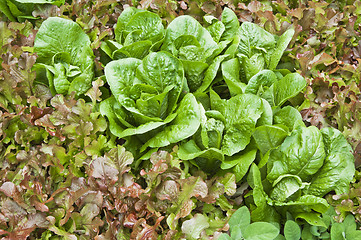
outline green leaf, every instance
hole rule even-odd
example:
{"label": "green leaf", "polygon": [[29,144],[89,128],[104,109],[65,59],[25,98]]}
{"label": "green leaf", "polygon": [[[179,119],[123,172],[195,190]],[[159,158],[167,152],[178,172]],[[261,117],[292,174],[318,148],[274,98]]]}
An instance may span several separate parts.
{"label": "green leaf", "polygon": [[355,230],[351,232],[346,232],[346,239],[361,239],[361,231],[359,230]]}
{"label": "green leaf", "polygon": [[181,228],[183,233],[187,236],[187,239],[198,239],[203,230],[209,227],[208,219],[204,215],[197,213],[192,219],[184,221]]}
{"label": "green leaf", "polygon": [[323,196],[327,193],[333,190],[338,194],[347,193],[349,190],[349,184],[352,180],[355,172],[354,157],[352,153],[352,149],[345,138],[339,130],[332,128],[325,128],[321,130],[323,137],[326,149],[327,155],[325,162],[322,168],[312,180],[311,184],[306,193],[318,196]]}
{"label": "green leaf", "polygon": [[[0,0],[0,11],[5,14],[5,15],[10,21],[15,22],[16,22],[16,20],[14,16],[12,14],[6,2],[7,2],[6,0],[2,0],[1,2]],[[2,44],[1,45],[2,47]]]}
{"label": "green leaf", "polygon": [[348,214],[350,215],[347,215],[343,222],[343,223],[345,226],[346,234],[349,233],[356,231],[357,227],[357,226],[355,218],[352,214]]}
{"label": "green leaf", "polygon": [[196,93],[200,93],[206,91],[211,85],[213,81],[216,76],[221,63],[223,61],[229,56],[227,55],[221,55],[217,57],[216,57],[212,63],[208,68],[205,73],[205,76],[203,80],[202,84],[196,91]]}
{"label": "green leaf", "polygon": [[286,239],[287,240],[299,240],[301,237],[301,229],[299,225],[294,221],[290,220],[287,220],[284,227],[284,235]]}
{"label": "green leaf", "polygon": [[223,77],[229,89],[231,96],[235,96],[235,95],[244,93],[244,89],[246,88],[246,84],[240,81],[240,64],[237,58],[234,58],[227,61],[222,62],[221,66],[222,72]]}
{"label": "green leaf", "polygon": [[337,222],[333,224],[332,223],[331,232],[331,239],[336,240],[346,240],[345,227],[342,223],[337,223]]}
{"label": "green leaf", "polygon": [[250,217],[250,213],[247,207],[245,206],[244,206],[240,208],[235,212],[234,212],[229,220],[228,224],[229,224],[231,235],[234,235],[231,233],[235,230],[233,229],[240,228],[242,233],[243,232],[244,232],[246,228],[250,225],[251,222]]}
{"label": "green leaf", "polygon": [[181,62],[170,54],[165,52],[150,53],[145,59],[144,57],[142,64],[138,67],[137,72],[137,77],[145,84],[147,84],[153,87],[161,94],[167,87],[171,86],[174,88],[169,92],[168,101],[168,107],[166,113],[169,114],[173,111],[175,107],[183,87],[184,75],[184,71]]}
{"label": "green leaf", "polygon": [[184,15],[176,18],[169,24],[166,30],[166,36],[161,50],[166,50],[172,52],[171,47],[177,38],[183,35],[190,35],[195,37],[199,43],[205,50],[216,47],[217,45],[208,31],[204,28],[203,28],[199,22],[190,16]]}
{"label": "green leaf", "polygon": [[271,55],[270,60],[268,67],[270,70],[274,70],[277,66],[279,61],[292,38],[295,33],[294,29],[289,29],[283,33],[279,38],[276,44],[276,48],[274,50]]}
{"label": "green leaf", "polygon": [[249,168],[254,161],[256,157],[257,150],[253,149],[254,150],[247,151],[245,154],[244,152],[238,153],[230,157],[226,157],[224,162],[222,162],[221,167],[222,169],[226,169],[233,168],[232,170],[236,177],[236,182],[238,182],[245,176],[248,171]]}
{"label": "green leaf", "polygon": [[275,73],[273,71],[267,70],[263,70],[259,72],[250,79],[245,90],[245,93],[250,93],[257,94],[260,88],[266,87],[270,87],[273,83],[277,81],[277,77]]}
{"label": "green leaf", "polygon": [[164,121],[158,122],[149,122],[141,125],[135,128],[128,128],[124,130],[121,134],[117,135],[119,138],[123,138],[128,136],[137,135],[143,134],[151,131],[165,125],[174,120],[177,115],[175,114],[170,114]]}
{"label": "green leaf", "polygon": [[273,185],[274,188],[272,190],[270,194],[271,199],[278,202],[284,202],[293,195],[300,189],[302,188],[302,181],[298,176],[290,175],[283,175],[278,178]]}
{"label": "green leaf", "polygon": [[113,95],[117,101],[121,95],[128,94],[130,89],[137,81],[135,75],[137,67],[143,62],[139,59],[131,58],[126,59],[122,59],[110,62],[105,67],[105,75]]}
{"label": "green leaf", "polygon": [[242,54],[243,54],[249,58],[253,55],[253,51],[256,50],[260,50],[264,52],[265,52],[270,49],[273,49],[276,43],[273,35],[257,25],[253,23],[247,22],[243,22],[240,28],[240,35],[241,37],[240,42],[238,48],[238,52]]}
{"label": "green leaf", "polygon": [[280,218],[279,214],[275,211],[274,207],[269,206],[267,203],[266,194],[264,191],[262,183],[261,174],[260,170],[259,169],[255,163],[253,163],[247,176],[247,182],[253,190],[253,196],[254,203],[256,207],[252,210],[252,216],[251,214],[252,221],[260,221],[275,222],[279,222]]}
{"label": "green leaf", "polygon": [[111,54],[112,59],[116,60],[117,59],[128,58],[133,58],[142,59],[147,56],[152,46],[152,42],[150,41],[139,41],[123,47],[120,49],[116,50],[113,52]]}
{"label": "green leaf", "polygon": [[215,109],[221,112],[226,119],[226,127],[225,132],[222,143],[222,151],[226,156],[231,156],[244,149],[250,143],[251,137],[255,129],[256,122],[260,117],[262,113],[262,102],[260,98],[252,94],[240,94],[226,101],[225,105],[225,109]]}
{"label": "green leaf", "polygon": [[282,124],[288,127],[289,131],[291,131],[297,128],[297,126],[305,126],[301,115],[298,110],[293,107],[289,106],[286,106],[282,108],[283,109],[277,108],[275,111],[273,116],[274,124]]}
{"label": "green leaf", "polygon": [[193,94],[188,93],[182,100],[176,112],[177,116],[169,125],[165,127],[163,131],[159,133],[147,142],[142,148],[143,151],[147,146],[154,148],[166,146],[172,143],[176,143],[189,137],[193,135],[198,129],[200,125],[200,117],[201,119],[200,107],[197,102]]}
{"label": "green leaf", "polygon": [[213,110],[209,111],[208,110],[205,114],[208,119],[204,122],[202,122],[201,127],[201,133],[202,145],[206,147],[207,148],[215,148],[220,149],[226,120],[224,118],[222,114],[217,111]]}
{"label": "green leaf", "polygon": [[307,82],[300,74],[296,73],[291,73],[289,74],[288,74],[280,80],[274,83],[273,92],[274,98],[274,102],[276,106],[280,106],[282,105],[289,99],[296,96],[297,94],[301,92],[303,88],[307,85]]}
{"label": "green leaf", "polygon": [[225,30],[221,38],[221,40],[229,40],[233,38],[237,33],[240,26],[238,18],[236,15],[232,10],[227,7],[226,6],[223,10],[222,16],[221,17],[221,21],[223,24],[225,28]]}
{"label": "green leaf", "polygon": [[270,223],[264,222],[255,222],[248,226],[245,230],[243,234],[243,237],[247,240],[270,240],[274,239],[278,236],[279,232],[279,230],[277,227]]}
{"label": "green leaf", "polygon": [[242,81],[250,81],[251,78],[258,73],[264,69],[265,65],[265,60],[263,54],[259,53],[253,54],[250,58],[242,54],[238,54],[239,61],[241,66],[241,73]]}
{"label": "green leaf", "polygon": [[255,131],[252,136],[254,138],[259,150],[260,150],[263,155],[265,155],[268,151],[277,147],[281,144],[286,137],[287,137],[288,133],[285,129],[280,126],[275,125],[271,126],[267,125],[262,125],[264,126],[257,127]]}
{"label": "green leaf", "polygon": [[312,176],[322,167],[326,153],[325,152],[324,145],[321,132],[315,127],[300,127],[284,140],[280,147],[272,151],[269,158],[267,166],[267,173],[268,171],[267,179],[273,182],[280,176],[286,174],[298,175],[303,181],[310,181]]}
{"label": "green leaf", "polygon": [[246,168],[244,174],[247,172],[248,168],[255,159],[257,151],[256,149],[253,149],[245,152],[243,151],[231,157],[226,157],[225,161],[223,163],[222,161],[221,168],[224,169],[228,169],[233,167],[238,164],[240,164],[243,166],[249,166],[247,167]]}
{"label": "green leaf", "polygon": [[200,61],[196,61],[182,60],[183,68],[184,66],[185,75],[190,91],[191,92],[195,92],[202,84],[204,78],[204,74],[207,68],[208,68],[208,64],[205,63]]}
{"label": "green leaf", "polygon": [[[130,17],[129,21],[125,24],[122,35],[125,39],[124,45],[128,45],[132,43],[147,40],[151,41],[153,44],[157,42],[163,38],[165,33],[164,27],[161,19],[157,14],[146,11],[139,11]],[[123,16],[121,20],[125,18],[123,18]],[[119,23],[119,18],[118,21]],[[118,32],[119,28],[117,31]]]}
{"label": "green leaf", "polygon": [[243,239],[243,237],[241,228],[234,228],[232,232],[231,233],[231,239],[234,240]]}
{"label": "green leaf", "polygon": [[[328,210],[329,206],[327,202],[324,198],[318,197],[311,195],[303,195],[294,201],[282,202],[280,202],[276,201],[272,203],[277,206],[290,206],[289,211],[294,214],[295,219],[300,218],[304,218],[303,216],[307,217],[305,218],[307,222],[308,221],[306,218],[308,218],[314,221],[313,225],[324,226],[326,227],[325,223],[321,220],[318,224],[315,217],[316,215],[317,219],[322,219],[319,217],[320,213],[324,213]],[[309,213],[316,214],[313,216],[308,214],[311,214]],[[302,209],[300,209],[300,206],[302,206]]]}
{"label": "green leaf", "polygon": [[67,77],[65,73],[66,70],[63,64],[57,63],[58,64],[54,64],[53,73],[54,75],[53,80],[55,91],[58,93],[63,94],[65,95],[68,91],[70,86],[70,82]]}
{"label": "green leaf", "polygon": [[224,157],[221,151],[215,148],[210,148],[205,150],[201,150],[197,145],[194,140],[191,140],[179,146],[178,155],[180,159],[185,160],[189,160],[194,159],[198,157],[201,157],[209,159],[215,159],[220,160],[222,161]]}
{"label": "green leaf", "polygon": [[[65,54],[70,57],[64,62],[59,62],[56,68],[58,73],[54,78],[54,84],[63,94],[67,90],[70,94],[73,90],[78,95],[85,93],[91,86],[91,83],[93,79],[94,56],[91,48],[90,47],[90,39],[83,31],[79,25],[70,20],[57,17],[51,17],[43,22],[36,35],[34,43],[34,51],[38,54],[37,63],[43,63],[49,65],[55,64],[52,58],[58,54]],[[59,64],[63,65],[62,68],[67,68],[70,66],[74,66],[78,67],[80,74],[72,78],[67,78],[66,82],[63,76],[58,76],[63,70],[59,69]]]}
{"label": "green leaf", "polygon": [[311,228],[310,230],[311,226],[309,224],[305,224],[302,230],[302,232],[301,236],[303,240],[308,239],[312,240],[316,239],[314,235],[311,232]]}
{"label": "green leaf", "polygon": [[123,32],[125,29],[126,24],[130,21],[135,14],[140,12],[144,12],[144,10],[135,8],[133,7],[127,7],[118,18],[117,23],[114,30],[115,36],[115,38],[118,43],[122,43],[124,40],[126,36],[126,34],[123,35]]}
{"label": "green leaf", "polygon": [[258,120],[256,126],[256,127],[264,125],[272,125],[273,123],[273,113],[271,105],[264,99],[262,97],[263,108],[263,112],[261,116]]}
{"label": "green leaf", "polygon": [[224,233],[223,233],[220,235],[219,236],[217,240],[231,240],[231,238],[228,234]]}
{"label": "green leaf", "polygon": [[114,114],[113,106],[115,102],[114,96],[100,102],[100,108],[99,110],[102,115],[107,117],[109,122],[109,128],[111,133],[116,136],[121,136],[122,132],[124,131],[124,127],[122,127],[115,113]]}
{"label": "green leaf", "polygon": [[216,18],[212,16],[205,16],[204,19],[211,25],[206,28],[209,33],[210,33],[212,37],[215,42],[219,42],[220,39],[225,30],[225,27],[223,23],[221,22]]}

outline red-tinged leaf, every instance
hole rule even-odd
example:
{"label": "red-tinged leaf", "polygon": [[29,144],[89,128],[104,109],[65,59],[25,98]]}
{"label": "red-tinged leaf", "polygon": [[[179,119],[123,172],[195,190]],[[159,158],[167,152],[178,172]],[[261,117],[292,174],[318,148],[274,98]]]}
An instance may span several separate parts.
{"label": "red-tinged leaf", "polygon": [[207,184],[199,177],[196,177],[192,176],[186,179],[179,180],[180,183],[182,188],[182,191],[189,193],[189,198],[194,197],[192,196],[203,198],[207,196],[208,190]]}
{"label": "red-tinged leaf", "polygon": [[172,180],[166,180],[168,181],[163,181],[157,189],[156,192],[156,197],[161,200],[168,200],[172,201],[176,199],[179,193],[179,185],[176,181]]}
{"label": "red-tinged leaf", "polygon": [[100,207],[96,204],[92,203],[88,203],[84,205],[81,210],[80,213],[82,217],[82,223],[85,224],[90,224],[93,220],[100,212]]}
{"label": "red-tinged leaf", "polygon": [[123,223],[123,226],[127,228],[132,229],[136,223],[137,222],[137,218],[136,218],[135,214],[131,213],[127,215]]}
{"label": "red-tinged leaf", "polygon": [[27,204],[25,203],[21,193],[18,188],[14,183],[10,182],[4,182],[0,188],[0,191],[4,193],[7,196],[13,199],[20,207],[25,208],[27,207]]}
{"label": "red-tinged leaf", "polygon": [[361,141],[359,142],[358,142],[354,151],[355,162],[355,166],[356,168],[360,166],[361,164]]}
{"label": "red-tinged leaf", "polygon": [[109,151],[109,152],[105,154],[109,159],[112,159],[115,165],[119,172],[119,176],[117,177],[121,180],[125,180],[123,179],[125,175],[125,173],[130,171],[130,165],[133,161],[134,159],[132,154],[123,147],[121,146],[116,147],[118,148],[114,148]]}
{"label": "red-tinged leaf", "polygon": [[176,219],[184,218],[185,217],[189,215],[195,206],[194,202],[191,200],[185,200],[187,201],[183,201],[181,206],[177,209],[176,213]]}
{"label": "red-tinged leaf", "polygon": [[35,120],[36,120],[43,117],[43,116],[47,114],[51,114],[53,111],[53,109],[49,107],[47,107],[43,109],[39,108],[35,106],[32,106],[31,109],[31,118],[30,122],[34,125],[35,125]]}
{"label": "red-tinged leaf", "polygon": [[303,15],[303,9],[301,8],[294,8],[296,9],[291,9],[287,11],[288,14],[293,17],[297,18],[298,20],[302,19]]}
{"label": "red-tinged leaf", "polygon": [[17,197],[21,196],[19,191],[18,191],[17,187],[14,183],[10,182],[4,182],[0,188],[0,191],[4,193],[7,196],[13,198],[19,198]]}
{"label": "red-tinged leaf", "polygon": [[47,228],[49,224],[48,220],[46,218],[46,214],[42,213],[36,213],[29,216],[28,215],[28,219],[24,226],[24,228],[30,228],[34,227],[43,228]]}
{"label": "red-tinged leaf", "polygon": [[156,222],[154,226],[149,226],[144,218],[138,220],[135,224],[133,228],[133,231],[130,237],[132,238],[130,239],[149,240],[154,240],[158,239],[158,234],[156,231],[157,228],[164,217],[162,216],[156,220]]}
{"label": "red-tinged leaf", "polygon": [[48,206],[43,203],[39,202],[40,201],[35,200],[35,197],[32,197],[31,200],[32,203],[38,211],[44,212],[48,212],[49,210]]}
{"label": "red-tinged leaf", "polygon": [[311,61],[314,57],[314,53],[310,51],[308,51],[301,54],[297,54],[296,56],[300,64],[302,72],[305,74],[310,70],[310,63]]}
{"label": "red-tinged leaf", "polygon": [[324,64],[324,65],[328,66],[335,62],[338,62],[335,59],[328,54],[324,52],[315,56],[309,63],[310,67],[314,67],[320,64]]}
{"label": "red-tinged leaf", "polygon": [[103,157],[99,157],[92,161],[90,168],[91,166],[91,171],[89,175],[91,177],[100,180],[96,182],[98,183],[100,188],[102,189],[106,189],[108,185],[108,184],[113,185],[118,181],[119,170],[118,172],[118,170],[112,161],[108,158]]}
{"label": "red-tinged leaf", "polygon": [[[6,217],[10,219],[14,219],[10,222],[15,223],[16,223],[23,219],[27,214],[26,210],[19,206],[16,202],[9,199],[6,199],[3,203],[1,209],[2,214]],[[11,226],[9,227],[13,227],[15,226]]]}
{"label": "red-tinged leaf", "polygon": [[104,85],[104,81],[99,78],[97,80],[92,82],[92,88],[89,89],[85,95],[88,96],[89,96],[93,103],[94,105],[97,101],[101,101],[101,99],[100,97],[102,94],[99,88]]}
{"label": "red-tinged leaf", "polygon": [[180,8],[184,10],[187,10],[188,8],[187,4],[185,3],[187,2],[181,1],[180,2]]}
{"label": "red-tinged leaf", "polygon": [[141,194],[145,192],[143,188],[138,184],[133,182],[132,185],[131,185],[127,187],[119,187],[118,189],[119,193],[123,194],[132,198],[140,198]]}
{"label": "red-tinged leaf", "polygon": [[103,205],[103,193],[99,191],[88,191],[81,197],[76,201],[77,206],[81,207],[85,205],[86,204],[90,203],[95,204],[99,207],[102,207]]}
{"label": "red-tinged leaf", "polygon": [[74,207],[72,206],[71,206],[66,210],[66,214],[65,214],[64,218],[63,218],[59,221],[59,225],[62,226],[68,222],[69,218],[70,218],[73,211],[74,211]]}

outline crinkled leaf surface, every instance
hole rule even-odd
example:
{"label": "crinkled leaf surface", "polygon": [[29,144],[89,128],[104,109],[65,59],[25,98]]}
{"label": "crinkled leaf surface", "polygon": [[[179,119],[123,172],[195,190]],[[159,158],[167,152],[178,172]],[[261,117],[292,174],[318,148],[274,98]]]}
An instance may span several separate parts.
{"label": "crinkled leaf surface", "polygon": [[276,43],[273,35],[257,25],[253,23],[247,22],[245,22],[241,24],[240,31],[239,35],[240,33],[241,39],[238,48],[238,52],[250,58],[254,53],[254,51],[262,51],[266,53],[268,50],[274,47]]}
{"label": "crinkled leaf surface", "polygon": [[201,119],[200,107],[192,93],[189,93],[182,99],[176,112],[177,114],[176,118],[169,125],[165,127],[163,131],[159,133],[147,142],[143,147],[149,146],[153,148],[166,146],[172,143],[176,143],[189,137],[193,135],[198,129],[200,125],[200,117]]}
{"label": "crinkled leaf surface", "polygon": [[105,75],[113,95],[118,100],[121,95],[127,95],[129,92],[131,87],[137,83],[137,80],[135,75],[137,67],[141,64],[141,60],[133,58],[128,58],[126,59],[122,59],[110,62],[106,65],[105,70]]}
{"label": "crinkled leaf surface", "polygon": [[[94,63],[93,58],[93,53],[90,47],[90,38],[86,35],[78,24],[66,19],[57,17],[52,17],[43,22],[36,36],[34,44],[34,50],[38,55],[37,62],[49,65],[55,64],[54,57],[58,54],[65,54],[70,57],[63,62],[60,60],[61,65],[69,67],[74,66],[79,67],[80,74],[70,80],[64,81],[70,85],[66,88],[69,94],[74,90],[78,95],[86,92],[91,87],[91,83],[93,76],[93,69]],[[66,93],[65,89],[62,93]]]}
{"label": "crinkled leaf surface", "polygon": [[273,182],[280,176],[286,174],[291,174],[299,176],[304,181],[311,181],[312,175],[316,174],[323,164],[326,154],[321,132],[316,127],[300,127],[284,140],[280,147],[272,151],[269,158],[267,166],[267,173],[268,171],[267,179]]}
{"label": "crinkled leaf surface", "polygon": [[175,107],[183,87],[184,75],[184,71],[181,62],[174,57],[170,54],[165,52],[159,52],[155,53],[152,53],[147,56],[137,70],[137,77],[145,84],[153,86],[160,94],[169,86],[173,87],[168,96],[169,100],[167,112],[168,114],[173,111]]}
{"label": "crinkled leaf surface", "polygon": [[226,120],[225,133],[223,137],[222,146],[222,151],[226,156],[231,156],[240,151],[244,149],[250,142],[251,136],[255,129],[256,122],[262,113],[262,100],[255,95],[251,94],[240,94],[226,101],[224,110],[223,108],[214,109],[222,113]]}
{"label": "crinkled leaf surface", "polygon": [[355,172],[354,162],[354,158],[352,154],[352,148],[347,142],[342,133],[335,129],[331,128],[325,128],[321,130],[325,144],[326,151],[327,155],[325,162],[322,168],[315,176],[312,180],[310,185],[306,192],[307,194],[311,194],[317,196],[323,196],[327,193],[333,190],[338,194],[347,193],[349,188],[349,184],[352,180]]}

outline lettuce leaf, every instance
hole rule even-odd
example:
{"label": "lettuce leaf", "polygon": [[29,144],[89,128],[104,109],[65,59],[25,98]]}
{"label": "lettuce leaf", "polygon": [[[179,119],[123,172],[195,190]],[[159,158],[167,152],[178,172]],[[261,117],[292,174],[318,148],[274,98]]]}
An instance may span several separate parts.
{"label": "lettuce leaf", "polygon": [[48,84],[53,94],[60,93],[65,94],[69,94],[74,91],[79,95],[83,94],[93,85],[91,85],[94,73],[94,56],[91,48],[90,47],[90,39],[83,31],[79,25],[73,21],[57,17],[51,17],[44,21],[39,29],[34,42],[34,51],[38,54],[37,62],[39,71],[45,68],[48,78]]}

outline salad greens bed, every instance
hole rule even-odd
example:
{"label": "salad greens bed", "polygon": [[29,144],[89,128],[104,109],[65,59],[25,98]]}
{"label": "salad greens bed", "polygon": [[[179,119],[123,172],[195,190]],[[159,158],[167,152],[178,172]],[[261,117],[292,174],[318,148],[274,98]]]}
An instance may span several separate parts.
{"label": "salad greens bed", "polygon": [[0,2],[0,55],[0,235],[1,239],[265,239],[361,239],[360,194],[360,173],[357,169],[360,159],[360,59],[361,3],[323,1],[317,2],[295,1],[251,2],[162,1],[119,3],[115,1],[31,1],[8,0]]}

